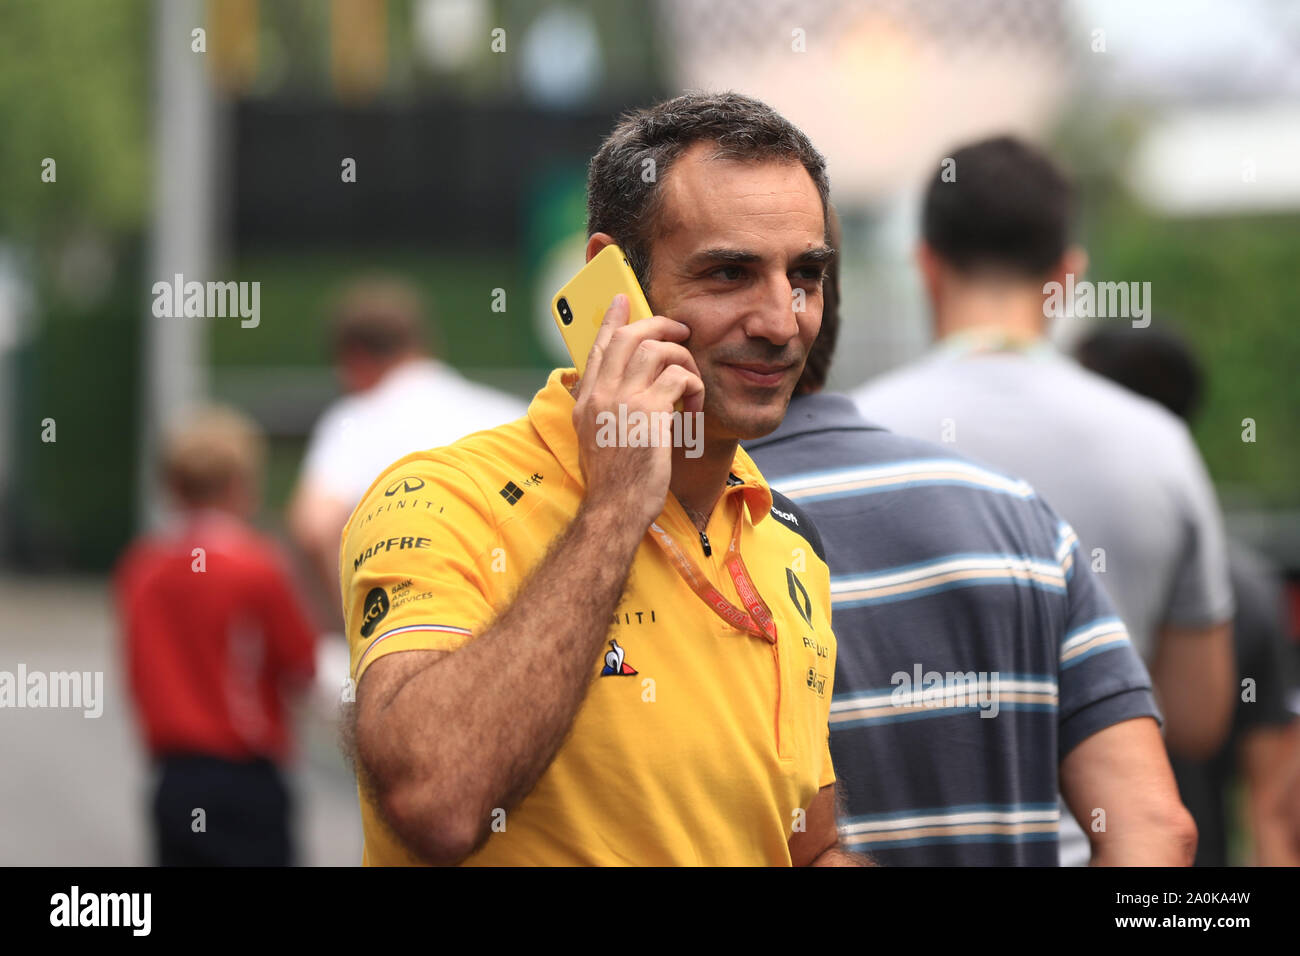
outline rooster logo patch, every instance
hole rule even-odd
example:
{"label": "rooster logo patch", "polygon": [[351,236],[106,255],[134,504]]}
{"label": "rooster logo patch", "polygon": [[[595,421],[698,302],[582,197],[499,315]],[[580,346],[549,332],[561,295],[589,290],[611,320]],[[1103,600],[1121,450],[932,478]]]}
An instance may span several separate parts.
{"label": "rooster logo patch", "polygon": [[611,649],[604,654],[604,666],[599,676],[627,676],[634,675],[638,672],[625,662],[625,650],[614,640],[609,641]]}

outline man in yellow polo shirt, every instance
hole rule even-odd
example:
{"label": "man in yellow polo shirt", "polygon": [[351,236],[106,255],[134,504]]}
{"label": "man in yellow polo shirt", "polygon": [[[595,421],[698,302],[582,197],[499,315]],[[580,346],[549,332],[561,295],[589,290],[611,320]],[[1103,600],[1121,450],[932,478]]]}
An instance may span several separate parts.
{"label": "man in yellow polo shirt", "polygon": [[[626,299],[615,298],[579,381],[574,370],[556,370],[518,421],[397,461],[375,480],[343,530],[341,580],[357,697],[351,718],[368,864],[678,865],[853,864],[861,860],[838,847],[827,727],[835,662],[827,570],[816,533],[794,505],[772,493],[738,442],[777,427],[820,324],[822,275],[833,253],[827,244],[825,163],[803,134],[763,104],[737,94],[689,94],[626,117],[593,159],[589,188],[589,259],[614,240],[623,247],[657,315],[628,326]],[[622,415],[668,416],[680,401],[682,414],[702,416],[703,446],[691,451],[662,442],[611,442],[597,423]]]}

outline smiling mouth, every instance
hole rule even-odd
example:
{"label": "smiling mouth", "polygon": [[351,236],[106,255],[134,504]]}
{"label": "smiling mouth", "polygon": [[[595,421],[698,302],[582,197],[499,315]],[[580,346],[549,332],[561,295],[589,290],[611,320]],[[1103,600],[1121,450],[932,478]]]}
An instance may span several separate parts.
{"label": "smiling mouth", "polygon": [[732,364],[726,364],[726,368],[735,373],[738,378],[747,383],[760,386],[772,387],[780,384],[794,365],[793,364],[777,366],[744,366]]}

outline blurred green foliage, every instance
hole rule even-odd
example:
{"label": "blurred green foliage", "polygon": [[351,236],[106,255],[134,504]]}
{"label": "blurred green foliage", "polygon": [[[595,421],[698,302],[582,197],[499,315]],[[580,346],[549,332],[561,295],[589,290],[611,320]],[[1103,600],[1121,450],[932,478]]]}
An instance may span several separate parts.
{"label": "blurred green foliage", "polygon": [[[1192,428],[1213,478],[1225,493],[1225,503],[1276,507],[1300,505],[1300,332],[1295,325],[1300,314],[1300,287],[1293,274],[1300,259],[1300,216],[1247,216],[1194,220],[1160,219],[1128,202],[1114,201],[1092,218],[1089,231],[1090,279],[1151,282],[1153,324],[1171,320],[1186,334],[1200,358],[1208,380],[1204,404]],[[1256,422],[1256,442],[1242,442],[1243,418]]]}
{"label": "blurred green foliage", "polygon": [[[13,424],[13,485],[8,524],[26,568],[106,568],[133,529],[140,331],[144,302],[139,286],[142,269],[141,243],[150,187],[150,4],[145,0],[6,0],[0,9],[0,240],[22,250],[36,307],[30,332],[13,354],[18,400],[6,413]],[[68,288],[69,249],[86,242],[102,251],[106,268],[93,293]],[[56,442],[42,442],[43,420],[54,419]],[[42,181],[43,159],[56,161],[55,182]]]}
{"label": "blurred green foliage", "polygon": [[[71,223],[88,222],[104,230],[131,231],[141,224],[150,182],[149,130],[150,6],[145,0],[8,0],[0,5],[0,114],[3,118],[0,157],[0,234],[47,234]],[[48,156],[57,162],[57,183],[41,182],[42,160]]]}
{"label": "blurred green foliage", "polygon": [[[135,528],[135,454],[140,436],[138,414],[140,395],[137,385],[142,365],[140,316],[144,306],[136,283],[143,267],[141,243],[130,247],[107,294],[92,306],[82,307],[48,295],[38,334],[22,345],[16,355],[18,403],[14,411],[14,505],[10,523],[27,570],[107,568]],[[55,420],[55,442],[42,441],[43,421]]]}
{"label": "blurred green foliage", "polygon": [[[528,316],[532,307],[531,290],[511,249],[498,256],[482,252],[369,248],[320,252],[265,252],[240,256],[232,273],[233,280],[260,281],[261,323],[255,328],[242,328],[237,319],[213,320],[210,347],[211,362],[218,371],[224,366],[328,366],[328,321],[336,297],[351,280],[373,274],[396,276],[414,285],[425,299],[432,350],[458,367],[525,367],[545,362]],[[507,312],[492,312],[492,289],[505,289]]]}

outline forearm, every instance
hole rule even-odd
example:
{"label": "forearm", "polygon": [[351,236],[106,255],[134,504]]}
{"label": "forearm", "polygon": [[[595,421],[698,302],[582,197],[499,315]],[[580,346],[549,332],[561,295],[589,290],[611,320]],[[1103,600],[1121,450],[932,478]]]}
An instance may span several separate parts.
{"label": "forearm", "polygon": [[1235,698],[1234,683],[1235,665],[1230,624],[1224,624],[1199,630],[1166,628],[1162,630],[1151,674],[1157,697],[1165,716],[1165,742],[1170,752],[1191,759],[1206,759],[1220,747],[1229,729]]}
{"label": "forearm", "polygon": [[1300,866],[1300,845],[1283,815],[1277,811],[1277,807],[1271,804],[1257,805],[1252,807],[1253,837],[1255,856],[1254,864],[1258,866],[1280,866],[1291,867]]}
{"label": "forearm", "polygon": [[1094,733],[1076,745],[1061,761],[1060,790],[1074,817],[1090,840],[1093,866],[1190,866],[1194,859],[1198,837],[1195,822],[1182,803],[1155,719],[1146,715],[1118,722]]}
{"label": "forearm", "polygon": [[310,566],[312,574],[324,589],[324,594],[335,608],[339,606],[339,552],[341,532],[350,514],[350,509],[338,500],[318,492],[299,492],[290,505],[288,525],[291,535]]}
{"label": "forearm", "polygon": [[1197,846],[1197,833],[1195,825],[1190,816],[1181,806],[1166,820],[1151,820],[1143,824],[1111,820],[1111,828],[1104,834],[1088,834],[1095,837],[1092,841],[1092,866],[1167,866],[1184,867],[1193,865]]}
{"label": "forearm", "polygon": [[1241,767],[1246,778],[1248,799],[1247,804],[1256,866],[1300,866],[1300,844],[1294,824],[1288,815],[1289,803],[1297,797],[1294,791],[1295,758],[1300,752],[1295,734],[1297,724],[1293,722],[1290,726],[1265,726],[1255,728],[1246,733],[1240,745]]}
{"label": "forearm", "polygon": [[340,608],[338,556],[339,550],[337,539],[331,543],[321,539],[314,541],[305,549],[312,572],[323,589],[323,594],[333,608]]}
{"label": "forearm", "polygon": [[554,757],[590,685],[593,662],[602,647],[639,541],[633,526],[608,509],[584,508],[539,564],[510,605],[477,640],[411,677],[378,712],[385,726],[402,729],[401,756],[390,764],[398,769],[388,780],[414,804],[405,815],[425,827],[439,826],[454,818],[453,830],[474,832],[474,843],[481,839],[494,809],[512,807],[525,797]]}
{"label": "forearm", "polygon": [[[1183,683],[1155,678],[1157,697],[1165,716],[1165,739],[1170,753],[1192,760],[1204,760],[1213,756],[1223,742],[1231,717],[1232,698],[1218,684],[1206,682],[1203,691]],[[1178,688],[1171,693],[1162,693],[1161,687]]]}

